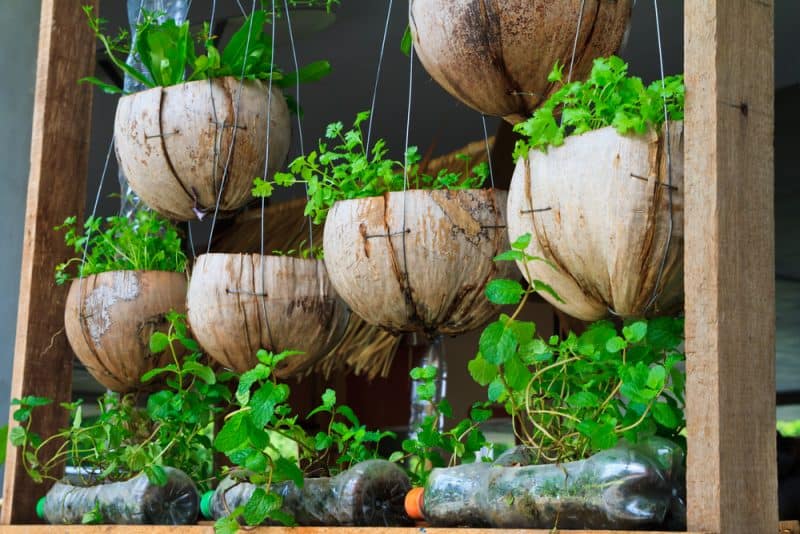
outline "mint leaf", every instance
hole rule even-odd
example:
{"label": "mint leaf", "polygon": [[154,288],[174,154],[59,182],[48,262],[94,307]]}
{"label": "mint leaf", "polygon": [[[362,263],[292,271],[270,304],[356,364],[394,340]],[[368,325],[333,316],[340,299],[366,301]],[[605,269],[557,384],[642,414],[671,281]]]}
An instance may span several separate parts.
{"label": "mint leaf", "polygon": [[524,292],[524,290],[519,282],[514,280],[496,279],[489,282],[486,286],[485,293],[490,302],[499,305],[505,305],[518,304]]}

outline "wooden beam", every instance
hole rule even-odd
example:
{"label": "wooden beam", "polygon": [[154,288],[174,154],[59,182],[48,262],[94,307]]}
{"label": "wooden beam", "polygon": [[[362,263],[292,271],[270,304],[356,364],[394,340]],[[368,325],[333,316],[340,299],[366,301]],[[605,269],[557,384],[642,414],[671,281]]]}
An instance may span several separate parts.
{"label": "wooden beam", "polygon": [[[98,5],[98,0],[42,0],[31,150],[31,161],[27,200],[11,396],[17,398],[26,395],[46,396],[55,400],[55,404],[37,410],[32,430],[44,434],[65,426],[66,419],[57,403],[71,399],[72,355],[63,332],[63,314],[67,288],[54,286],[54,267],[71,255],[60,233],[52,230],[68,216],[77,214],[80,220],[84,211],[89,144],[92,89],[88,84],[78,84],[78,79],[93,74],[95,55],[94,39],[81,8],[83,4]],[[35,507],[37,499],[45,493],[47,486],[34,484],[23,469],[19,452],[10,448],[5,468],[4,499],[0,523],[36,522]]]}
{"label": "wooden beam", "polygon": [[773,0],[686,0],[684,4],[686,101],[685,138],[685,263],[688,461],[687,501],[689,529],[729,534],[773,533],[777,519],[777,495],[774,361],[775,345],[773,114]]}

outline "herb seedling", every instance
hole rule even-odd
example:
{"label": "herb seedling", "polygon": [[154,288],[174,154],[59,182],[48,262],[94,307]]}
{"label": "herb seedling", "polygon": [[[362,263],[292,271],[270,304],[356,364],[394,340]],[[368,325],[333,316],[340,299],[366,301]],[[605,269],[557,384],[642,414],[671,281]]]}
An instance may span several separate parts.
{"label": "herb seedling", "polygon": [[177,229],[172,223],[152,211],[139,209],[132,220],[122,216],[112,216],[104,219],[97,217],[89,217],[84,225],[84,233],[79,233],[76,222],[76,217],[69,217],[56,230],[65,231],[65,241],[76,253],[75,257],[56,267],[56,282],[60,285],[72,279],[109,271],[124,270],[155,270],[185,272],[187,261]]}
{"label": "herb seedling", "polygon": [[[52,474],[60,465],[73,465],[90,474],[91,481],[125,480],[143,471],[153,483],[161,485],[167,482],[164,465],[182,469],[196,482],[201,490],[209,489],[213,475],[211,436],[214,415],[222,410],[230,395],[228,388],[218,380],[211,368],[202,363],[196,342],[188,335],[184,316],[172,312],[168,317],[170,327],[168,333],[155,332],[151,338],[150,345],[153,352],[169,351],[174,359],[170,365],[149,372],[142,380],[149,380],[162,374],[165,379],[165,388],[149,396],[144,409],[136,407],[135,396],[107,393],[98,401],[99,415],[94,419],[84,418],[81,401],[61,405],[70,414],[70,427],[44,439],[31,430],[35,408],[52,403],[50,399],[31,396],[11,401],[15,405],[14,420],[22,424],[11,429],[10,438],[12,445],[22,448],[23,466],[34,481],[55,480]],[[50,452],[50,443],[57,446],[56,452],[44,460],[45,451]]]}
{"label": "herb seedling", "polygon": [[[169,86],[186,82],[232,76],[248,80],[262,80],[272,78],[273,84],[279,87],[293,86],[298,82],[310,82],[319,80],[330,72],[330,64],[326,61],[314,62],[293,73],[285,73],[272,63],[272,44],[270,32],[264,30],[271,22],[271,14],[262,9],[247,17],[222,51],[218,49],[208,23],[204,23],[202,31],[195,35],[191,35],[189,20],[178,25],[172,18],[159,22],[157,13],[143,12],[136,29],[135,40],[131,45],[128,33],[124,31],[112,38],[103,33],[104,20],[94,16],[92,6],[85,6],[84,10],[88,18],[90,27],[102,44],[111,62],[126,74],[148,88]],[[94,77],[88,77],[81,80],[98,86],[108,93],[124,93],[121,88],[106,83]],[[140,71],[125,62],[132,47],[144,67],[144,71]],[[202,53],[197,52],[195,42],[202,43]],[[333,5],[333,0],[326,2],[328,6]]]}
{"label": "herb seedling", "polygon": [[433,468],[449,466],[474,461],[478,452],[490,445],[479,428],[480,424],[490,418],[492,413],[488,407],[490,403],[475,403],[471,409],[469,417],[459,422],[448,431],[440,431],[440,420],[453,418],[453,410],[446,397],[435,403],[437,367],[430,366],[413,368],[410,373],[411,378],[421,382],[417,389],[420,400],[433,403],[431,413],[425,416],[414,438],[402,440],[402,451],[396,451],[390,456],[389,461],[407,462],[410,479],[414,486],[423,486]]}
{"label": "herb seedling", "polygon": [[363,139],[361,125],[369,116],[369,111],[359,112],[352,128],[346,131],[341,121],[327,125],[324,141],[320,140],[316,150],[291,162],[288,173],[276,173],[271,181],[256,177],[252,191],[255,197],[271,197],[275,187],[290,187],[297,183],[306,183],[308,199],[304,215],[310,215],[315,225],[323,223],[329,210],[335,202],[341,200],[379,196],[385,193],[404,190],[405,178],[407,174],[409,189],[471,189],[481,187],[489,174],[488,164],[482,163],[470,169],[470,157],[464,156],[459,157],[464,163],[464,172],[441,170],[435,177],[419,172],[421,157],[416,147],[409,147],[404,162],[395,161],[388,158],[388,149],[383,139],[377,140],[368,152]]}
{"label": "herb seedling", "polygon": [[[666,317],[628,322],[620,333],[609,320],[595,323],[579,336],[571,334],[564,340],[555,335],[546,340],[534,337],[536,324],[517,319],[528,298],[535,290],[544,290],[556,295],[547,285],[537,281],[527,288],[514,280],[494,280],[486,289],[487,298],[495,304],[517,304],[514,315],[503,315],[485,328],[480,337],[478,354],[467,366],[474,381],[488,388],[488,399],[503,405],[514,421],[515,432],[521,442],[535,450],[541,459],[550,462],[563,462],[581,459],[601,450],[612,448],[621,437],[632,443],[655,433],[682,443],[684,390],[685,376],[679,364],[685,358],[679,349],[683,339],[683,319]],[[532,261],[537,259],[525,253],[531,237],[527,233],[512,244],[512,249],[497,256],[495,261]]]}
{"label": "herb seedling", "polygon": [[627,74],[628,64],[618,57],[595,58],[589,79],[564,84],[563,65],[556,64],[548,77],[549,82],[563,84],[550,98],[536,110],[531,118],[514,126],[514,131],[524,135],[525,139],[517,141],[513,158],[527,157],[530,149],[546,151],[548,147],[562,145],[566,136],[575,135],[613,125],[620,134],[636,133],[641,134],[650,129],[658,129],[665,121],[665,102],[670,120],[683,120],[685,84],[682,75],[670,76],[657,81],[645,87],[641,79]]}

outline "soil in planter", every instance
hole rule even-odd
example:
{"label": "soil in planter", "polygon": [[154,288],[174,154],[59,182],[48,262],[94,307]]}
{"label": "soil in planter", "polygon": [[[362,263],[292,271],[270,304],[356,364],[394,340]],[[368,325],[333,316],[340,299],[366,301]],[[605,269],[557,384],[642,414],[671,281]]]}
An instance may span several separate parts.
{"label": "soil in planter", "polygon": [[622,444],[584,460],[556,465],[521,465],[526,457],[517,450],[500,457],[494,464],[482,463],[433,470],[422,498],[423,517],[433,526],[462,526],[516,528],[613,529],[685,528],[683,451],[667,440],[652,438],[638,445]]}
{"label": "soil in planter", "polygon": [[197,520],[199,508],[199,497],[195,484],[183,471],[165,466],[167,479],[166,484],[160,486],[151,482],[144,473],[126,481],[84,486],[80,486],[62,482],[56,483],[47,494],[41,507],[37,506],[37,513],[50,524],[81,524],[83,516],[96,510],[102,518],[102,523],[115,524],[154,524],[177,525],[194,524]]}
{"label": "soil in planter", "polygon": [[[360,463],[334,477],[309,478],[305,480],[302,489],[292,482],[283,482],[272,485],[271,491],[280,495],[283,499],[282,511],[292,516],[299,525],[316,526],[330,525],[351,526],[391,526],[408,525],[409,521],[404,511],[403,500],[410,487],[409,479],[403,470],[395,464],[382,460],[370,460]],[[204,514],[214,519],[225,517],[236,507],[247,503],[257,486],[228,477],[221,482],[217,489],[210,497],[209,507],[204,506]]]}

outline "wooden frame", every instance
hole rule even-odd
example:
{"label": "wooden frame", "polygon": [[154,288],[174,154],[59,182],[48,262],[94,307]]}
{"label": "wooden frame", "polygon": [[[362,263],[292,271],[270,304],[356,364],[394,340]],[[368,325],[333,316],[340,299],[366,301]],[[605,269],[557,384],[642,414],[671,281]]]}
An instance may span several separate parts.
{"label": "wooden frame", "polygon": [[[775,459],[774,307],[773,112],[773,0],[684,0],[685,64],[687,91],[685,154],[685,255],[688,453],[688,515],[690,531],[716,533],[774,533],[777,522],[777,482]],[[79,8],[87,0],[43,0],[29,189],[12,391],[14,397],[33,393],[63,400],[69,397],[71,356],[63,336],[53,336],[61,327],[64,292],[51,284],[52,268],[67,252],[51,229],[67,215],[83,210],[89,127],[85,117],[91,108],[91,89],[74,81],[93,72],[94,44]],[[34,504],[45,488],[30,483],[16,455],[10,454],[6,469],[2,524],[35,522]],[[69,527],[70,532],[172,533],[173,527],[102,527]],[[297,534],[327,534],[331,528],[301,528],[290,531]],[[60,423],[54,410],[45,415],[41,426],[56,427]],[[51,532],[53,527],[27,527],[13,529],[30,533]],[[211,532],[210,526],[186,527],[189,532]],[[797,532],[797,524],[786,524],[783,532]],[[428,529],[432,533],[451,534],[451,529]],[[289,532],[282,528],[270,528],[271,534]],[[418,529],[392,529],[399,533],[414,532]],[[361,533],[367,529],[335,529]],[[475,529],[457,532],[485,533]]]}

